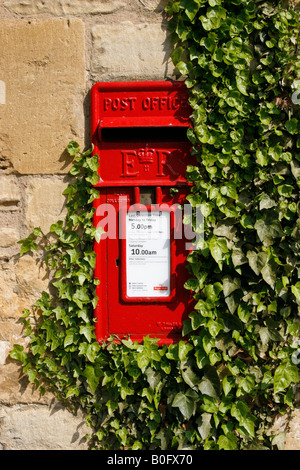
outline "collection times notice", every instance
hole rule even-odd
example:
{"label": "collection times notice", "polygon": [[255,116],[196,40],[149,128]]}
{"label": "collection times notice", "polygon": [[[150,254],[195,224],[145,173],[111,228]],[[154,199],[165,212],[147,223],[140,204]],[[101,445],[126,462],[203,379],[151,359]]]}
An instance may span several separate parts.
{"label": "collection times notice", "polygon": [[150,212],[146,211],[127,212],[126,223],[126,276],[127,280],[126,287],[128,297],[168,297],[170,294],[170,212],[165,211]]}

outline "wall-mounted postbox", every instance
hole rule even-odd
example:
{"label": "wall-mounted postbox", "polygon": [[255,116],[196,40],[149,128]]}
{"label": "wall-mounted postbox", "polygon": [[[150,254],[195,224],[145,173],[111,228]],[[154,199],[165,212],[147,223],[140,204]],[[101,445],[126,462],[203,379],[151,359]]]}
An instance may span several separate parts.
{"label": "wall-mounted postbox", "polygon": [[187,192],[186,167],[191,162],[190,145],[186,136],[191,112],[188,102],[188,94],[184,82],[130,82],[98,83],[93,86],[91,96],[91,110],[92,142],[94,146],[94,153],[99,155],[99,197],[95,202],[94,226],[103,228],[104,232],[99,243],[95,243],[96,259],[95,275],[101,281],[97,288],[98,304],[95,310],[96,320],[96,336],[99,341],[105,340],[112,335],[140,340],[147,335],[158,338],[161,343],[170,343],[181,339],[182,322],[191,311],[191,294],[183,287],[188,275],[186,267],[187,245],[186,227],[182,224],[183,212],[180,206],[184,204]]}

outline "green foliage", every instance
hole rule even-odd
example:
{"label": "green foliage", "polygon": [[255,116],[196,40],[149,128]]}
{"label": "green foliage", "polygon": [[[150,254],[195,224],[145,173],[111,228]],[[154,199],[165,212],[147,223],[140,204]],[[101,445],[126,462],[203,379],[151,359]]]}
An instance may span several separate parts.
{"label": "green foliage", "polygon": [[167,10],[174,48],[172,58],[190,91],[193,127],[188,133],[196,163],[186,169],[192,185],[188,199],[193,209],[200,205],[204,216],[203,238],[199,238],[197,249],[187,256],[190,277],[185,286],[195,298],[195,308],[184,325],[183,334],[189,337],[177,344],[158,346],[156,340],[146,337],[142,344],[128,340],[98,344],[94,334],[93,311],[95,303],[93,269],[95,261],[92,242],[100,236],[92,225],[92,202],[98,195],[92,185],[97,179],[97,156],[90,157],[89,152],[81,153],[76,142],[69,143],[68,150],[75,160],[70,172],[76,180],[64,191],[69,201],[67,219],[52,225],[50,238],[37,229],[26,239],[22,240],[21,254],[37,249],[46,249],[46,260],[53,273],[53,294],[43,293],[31,312],[26,309],[23,320],[30,343],[29,353],[16,345],[10,355],[21,363],[30,380],[42,391],[49,388],[75,409],[79,406],[85,410],[92,429],[90,442],[93,449],[190,449],[221,450],[282,448],[282,436],[273,436],[272,426],[275,416],[293,409],[295,386],[298,382],[298,369],[294,359],[299,331],[300,284],[299,279],[299,189],[300,173],[299,106],[291,101],[299,66],[296,55],[299,24],[298,15],[291,9],[284,9],[280,1],[220,0],[170,0]]}
{"label": "green foliage", "polygon": [[281,412],[293,404],[293,384],[298,383],[298,369],[292,357],[299,331],[297,318],[299,314],[299,182],[299,106],[291,100],[294,90],[298,85],[299,63],[296,53],[299,25],[298,15],[290,8],[285,9],[280,1],[262,1],[185,0],[170,1],[167,8],[174,45],[173,60],[189,89],[193,128],[187,133],[193,147],[192,152],[197,163],[187,169],[188,178],[193,184],[189,200],[193,207],[201,206],[204,217],[203,238],[198,242],[197,250],[188,256],[191,278],[187,285],[194,293],[196,304],[184,331],[191,332],[189,339],[199,351],[197,365],[200,369],[204,361],[214,367],[220,378],[224,397],[231,397],[230,415],[239,422],[239,426],[225,430],[219,422],[216,431],[227,436],[215,440],[220,448],[231,445],[233,436],[243,435],[249,440],[259,440],[264,446],[267,432],[262,432],[265,413],[272,418],[277,411]]}

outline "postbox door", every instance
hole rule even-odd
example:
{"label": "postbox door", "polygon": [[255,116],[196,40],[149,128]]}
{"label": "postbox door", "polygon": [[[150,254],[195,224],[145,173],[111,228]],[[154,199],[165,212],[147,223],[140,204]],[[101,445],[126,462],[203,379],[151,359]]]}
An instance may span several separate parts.
{"label": "postbox door", "polygon": [[[110,231],[110,238],[104,236],[96,248],[97,258],[96,274],[100,274],[101,281],[98,290],[99,302],[96,310],[97,320],[97,335],[103,339],[111,334],[122,337],[128,335],[138,340],[147,335],[164,338],[164,342],[170,342],[180,337],[183,321],[190,310],[191,298],[190,293],[183,287],[188,275],[186,267],[187,241],[184,236],[184,228],[182,224],[182,212],[176,207],[184,201],[184,191],[179,192],[175,198],[170,196],[170,188],[162,188],[161,203],[162,211],[155,210],[155,206],[143,206],[140,215],[136,215],[141,207],[135,204],[135,188],[120,188],[120,192],[117,196],[114,188],[106,188],[99,199],[99,204],[105,202],[110,213],[110,222],[113,224]],[[134,227],[135,237],[132,238],[128,226],[133,223],[138,224],[140,219],[140,226],[150,220],[151,227],[146,226],[147,238],[153,230],[154,240],[145,243],[145,234],[138,234],[145,229]],[[108,212],[96,210],[97,224],[103,217],[108,221]],[[139,250],[137,254],[130,250]],[[157,240],[158,232],[161,238]]]}

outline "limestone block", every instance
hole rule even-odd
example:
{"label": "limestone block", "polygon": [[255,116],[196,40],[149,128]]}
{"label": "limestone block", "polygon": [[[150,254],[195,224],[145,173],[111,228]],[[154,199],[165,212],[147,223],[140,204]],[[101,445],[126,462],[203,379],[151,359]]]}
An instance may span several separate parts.
{"label": "limestone block", "polygon": [[10,351],[10,343],[7,341],[0,341],[0,364],[2,365],[6,363],[6,360],[8,355]]}
{"label": "limestone block", "polygon": [[[20,318],[25,308],[30,309],[33,304],[40,296],[43,290],[48,291],[49,279],[48,271],[43,261],[39,259],[38,255],[33,255],[27,254],[20,258],[10,259],[0,270],[0,321],[18,319]],[[1,322],[0,333],[2,340],[11,341],[11,334],[8,333],[11,327],[17,329],[12,334],[16,339],[21,333],[17,325],[13,326],[9,325],[9,329],[4,329],[4,323]]]}
{"label": "limestone block", "polygon": [[[0,299],[1,319],[6,318],[14,318],[19,319],[21,316],[25,308],[31,307],[32,303],[30,299],[25,297],[25,295],[21,296],[16,293],[16,290],[14,285],[7,284],[0,287]],[[8,330],[4,326],[3,322],[1,321],[0,334],[3,340],[11,340],[10,336],[7,336]],[[21,328],[14,333],[16,338],[22,334]],[[0,279],[1,281],[6,278],[0,273]],[[36,300],[39,298],[36,296]]]}
{"label": "limestone block", "polygon": [[[26,254],[19,258],[17,262],[16,261],[15,271],[17,287],[15,289],[20,296],[22,295],[28,299],[31,296],[35,301],[38,296],[39,297],[43,290],[47,290],[49,282],[49,275],[46,266],[43,261],[38,258],[38,255],[34,255]],[[27,306],[29,309],[30,305]]]}
{"label": "limestone block", "polygon": [[296,408],[291,417],[291,419],[289,423],[289,427],[288,432],[286,437],[286,441],[285,450],[300,450],[300,409]]}
{"label": "limestone block", "polygon": [[113,0],[53,0],[49,1],[37,0],[25,0],[21,2],[18,0],[8,0],[4,2],[4,6],[12,12],[25,15],[36,15],[42,13],[47,13],[60,16],[63,15],[86,14],[108,14],[117,11],[125,5],[125,1]]}
{"label": "limestone block", "polygon": [[2,98],[0,106],[0,141],[4,142],[4,156],[0,148],[0,162],[5,160],[5,165],[22,174],[40,174],[65,173],[71,160],[64,158],[64,149],[70,140],[76,140],[82,145],[84,126],[83,102],[85,89],[84,24],[79,18],[67,19],[19,20],[0,20],[0,79],[5,85],[5,94]]}
{"label": "limestone block", "polygon": [[28,338],[23,336],[22,332],[24,328],[23,329],[23,325],[19,322],[10,319],[1,321],[0,340],[1,341],[7,341],[9,344],[9,348],[12,348],[14,343],[18,342],[18,344],[23,344],[21,345],[26,346],[28,342]]}
{"label": "limestone block", "polygon": [[139,0],[139,1],[146,9],[151,11],[160,12],[164,10],[167,5],[169,0]]}
{"label": "limestone block", "polygon": [[17,205],[21,198],[20,189],[18,185],[17,178],[12,175],[8,176],[2,175],[4,176],[0,176],[0,210],[10,209],[8,210],[17,209]]}
{"label": "limestone block", "polygon": [[[17,361],[13,361],[8,355],[11,348],[11,344],[9,350],[7,353],[5,365],[0,364],[0,401],[2,404],[13,405],[24,403],[33,403],[46,404],[50,405],[53,400],[53,395],[49,392],[47,392],[43,395],[37,390],[33,384],[29,383],[27,374],[23,373],[21,365]],[[0,439],[0,447],[1,445],[1,437]]]}
{"label": "limestone block", "polygon": [[92,57],[92,72],[94,79],[98,81],[105,80],[163,80],[166,76],[171,77],[174,71],[170,58],[171,47],[166,27],[159,24],[135,24],[126,21],[119,24],[109,25],[97,25],[92,28],[92,40],[93,44]]}
{"label": "limestone block", "polygon": [[2,227],[0,233],[0,247],[5,248],[7,248],[14,245],[19,241],[20,237],[19,231],[18,227]]}
{"label": "limestone block", "polygon": [[90,429],[85,425],[84,417],[80,412],[76,417],[58,404],[51,407],[38,404],[23,405],[23,404],[10,407],[1,405],[0,410],[0,447],[4,450],[87,450],[87,445],[85,435]]}
{"label": "limestone block", "polygon": [[27,225],[29,232],[35,227],[40,227],[45,234],[49,232],[51,224],[55,223],[59,220],[64,220],[66,211],[64,206],[65,202],[65,198],[62,194],[67,185],[61,178],[57,177],[50,178],[42,177],[33,177],[30,181],[26,188],[27,198]]}
{"label": "limestone block", "polygon": [[14,270],[14,263],[11,259],[9,262],[5,263],[0,272],[0,316],[1,324],[0,333],[2,336],[2,340],[9,340],[9,338],[4,331],[4,325],[2,322],[3,319],[16,318],[20,317],[25,307],[24,303],[18,295],[18,292],[16,292],[16,278]]}

